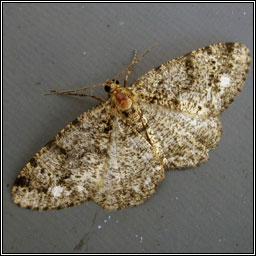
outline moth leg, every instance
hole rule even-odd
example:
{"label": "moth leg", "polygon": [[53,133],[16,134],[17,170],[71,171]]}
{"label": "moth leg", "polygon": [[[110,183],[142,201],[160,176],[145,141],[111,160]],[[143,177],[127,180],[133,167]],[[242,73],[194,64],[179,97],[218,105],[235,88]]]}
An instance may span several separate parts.
{"label": "moth leg", "polygon": [[[55,95],[53,94],[60,95],[65,95],[78,96],[82,97],[86,96],[91,97],[101,102],[102,103],[106,102],[105,101],[99,97],[95,96],[95,95],[80,93],[72,93],[68,91],[66,91],[60,92],[56,90],[52,90],[51,93],[52,94],[46,94],[49,95]],[[72,90],[75,91],[77,90]]]}

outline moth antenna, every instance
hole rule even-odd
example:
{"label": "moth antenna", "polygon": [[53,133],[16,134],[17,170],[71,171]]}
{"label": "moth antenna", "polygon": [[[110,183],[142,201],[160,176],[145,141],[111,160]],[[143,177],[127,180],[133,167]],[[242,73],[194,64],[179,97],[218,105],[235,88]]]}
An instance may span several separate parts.
{"label": "moth antenna", "polygon": [[69,93],[65,92],[65,93],[54,90],[52,90],[50,94],[46,94],[49,95],[58,95],[73,96],[78,96],[83,97],[88,96],[86,97],[91,97],[101,102],[102,103],[103,103],[106,101],[101,98],[94,95],[81,93]]}
{"label": "moth antenna", "polygon": [[126,77],[124,81],[124,87],[126,87],[127,82],[129,74],[130,75],[132,67],[143,59],[143,57],[144,57],[159,43],[155,43],[155,44],[148,48],[141,56],[137,58],[137,51],[138,50],[134,49],[134,53],[132,61],[129,65],[122,70],[121,71],[115,78],[115,80],[118,80],[124,72],[128,72],[127,73]]}
{"label": "moth antenna", "polygon": [[64,95],[66,94],[68,95],[70,93],[81,91],[90,89],[101,86],[105,86],[107,84],[103,83],[105,84],[93,84],[89,86],[81,88],[70,90],[63,91],[59,91],[55,90],[56,89],[51,90],[51,93],[47,93],[43,95],[45,96],[52,95],[56,94],[57,91],[59,95],[60,94]]}

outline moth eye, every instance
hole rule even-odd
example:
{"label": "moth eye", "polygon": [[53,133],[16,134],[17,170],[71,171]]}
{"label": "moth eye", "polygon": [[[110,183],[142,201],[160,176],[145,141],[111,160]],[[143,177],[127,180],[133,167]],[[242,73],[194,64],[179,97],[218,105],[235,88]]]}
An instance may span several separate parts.
{"label": "moth eye", "polygon": [[105,86],[104,88],[106,92],[110,92],[110,86],[106,85]]}
{"label": "moth eye", "polygon": [[117,84],[119,84],[119,81],[114,79],[111,80]]}

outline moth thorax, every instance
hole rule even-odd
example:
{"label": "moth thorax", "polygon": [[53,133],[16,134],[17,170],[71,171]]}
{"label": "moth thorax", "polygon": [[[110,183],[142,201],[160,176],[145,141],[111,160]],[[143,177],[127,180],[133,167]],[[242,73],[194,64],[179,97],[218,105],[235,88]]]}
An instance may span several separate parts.
{"label": "moth thorax", "polygon": [[130,98],[125,94],[121,92],[117,92],[115,95],[116,102],[118,106],[119,109],[123,111],[126,110],[130,109],[130,108],[132,104],[132,102]]}

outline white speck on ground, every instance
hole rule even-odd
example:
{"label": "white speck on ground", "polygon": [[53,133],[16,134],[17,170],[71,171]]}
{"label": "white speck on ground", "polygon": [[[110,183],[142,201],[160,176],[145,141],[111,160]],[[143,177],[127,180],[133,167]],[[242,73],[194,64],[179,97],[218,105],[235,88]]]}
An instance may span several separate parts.
{"label": "white speck on ground", "polygon": [[101,229],[103,227],[100,225],[98,225],[98,229]]}
{"label": "white speck on ground", "polygon": [[139,242],[142,243],[143,241],[143,237],[138,235],[137,233],[135,236],[136,238],[140,237],[140,238]]}

